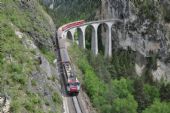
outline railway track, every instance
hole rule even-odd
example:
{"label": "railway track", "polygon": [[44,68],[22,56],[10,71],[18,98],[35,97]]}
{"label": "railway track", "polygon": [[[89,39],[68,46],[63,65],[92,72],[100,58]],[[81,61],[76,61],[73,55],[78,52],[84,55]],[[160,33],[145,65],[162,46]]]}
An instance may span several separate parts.
{"label": "railway track", "polygon": [[56,48],[57,58],[58,72],[60,73],[60,77],[62,88],[61,87],[62,93],[64,98],[67,98],[64,100],[68,102],[65,102],[68,104],[64,106],[67,107],[64,109],[68,109],[63,111],[65,111],[64,113],[85,113],[82,111],[84,111],[80,101],[78,97],[79,96],[69,96],[64,92],[66,91],[65,86],[63,74],[64,74],[63,69],[63,68],[60,62],[61,62],[61,57],[59,49],[59,42],[57,36],[56,34],[56,45],[55,43]]}
{"label": "railway track", "polygon": [[72,98],[76,112],[77,113],[83,113],[82,109],[80,105],[80,103],[77,97],[72,97]]}

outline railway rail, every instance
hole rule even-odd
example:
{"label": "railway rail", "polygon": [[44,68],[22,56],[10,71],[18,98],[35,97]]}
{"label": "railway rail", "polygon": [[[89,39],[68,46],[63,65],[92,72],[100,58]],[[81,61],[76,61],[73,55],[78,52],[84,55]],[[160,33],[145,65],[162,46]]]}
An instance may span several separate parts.
{"label": "railway rail", "polygon": [[75,108],[77,113],[83,113],[80,103],[77,97],[72,97],[72,98],[74,105]]}
{"label": "railway rail", "polygon": [[85,113],[83,109],[83,106],[82,106],[80,101],[78,97],[79,96],[68,96],[65,91],[66,91],[65,86],[64,77],[63,77],[64,75],[62,74],[65,74],[62,66],[64,65],[61,65],[61,55],[59,49],[59,41],[57,37],[57,34],[56,37],[56,42],[55,46],[56,44],[56,48],[57,60],[58,70],[60,74],[60,76],[62,88],[61,88],[63,96],[65,96],[63,97],[67,99],[64,99],[68,102],[67,105],[68,108],[65,108],[68,109],[68,111],[66,110],[66,112],[65,113],[69,112],[70,113]]}

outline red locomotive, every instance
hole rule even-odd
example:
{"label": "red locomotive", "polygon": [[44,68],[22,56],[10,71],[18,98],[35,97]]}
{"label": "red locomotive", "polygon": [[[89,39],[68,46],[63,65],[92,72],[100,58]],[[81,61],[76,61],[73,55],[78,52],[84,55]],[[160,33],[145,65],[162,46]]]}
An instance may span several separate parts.
{"label": "red locomotive", "polygon": [[76,76],[72,65],[71,64],[70,59],[67,52],[65,48],[61,49],[60,48],[61,60],[64,71],[64,77],[66,85],[66,89],[68,93],[68,94],[79,93],[80,88],[80,84]]}

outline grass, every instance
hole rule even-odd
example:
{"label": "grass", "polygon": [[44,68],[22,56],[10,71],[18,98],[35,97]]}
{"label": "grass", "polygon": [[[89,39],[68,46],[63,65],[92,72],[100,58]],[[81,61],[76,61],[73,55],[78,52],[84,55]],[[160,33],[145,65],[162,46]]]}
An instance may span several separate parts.
{"label": "grass", "polygon": [[52,81],[55,82],[58,80],[56,78],[53,74],[52,76],[47,78],[47,79]]}
{"label": "grass", "polygon": [[54,92],[52,97],[53,101],[54,102],[60,104],[62,103],[62,101],[60,97],[57,92]]}
{"label": "grass", "polygon": [[52,99],[55,104],[56,107],[58,107],[57,112],[58,113],[60,113],[62,108],[61,104],[62,106],[62,99],[58,94],[57,92],[54,92],[52,96]]}
{"label": "grass", "polygon": [[2,0],[2,3],[5,4],[4,7],[3,13],[9,21],[15,25],[20,29],[20,31],[24,32],[31,36],[34,40],[36,42],[37,46],[44,46],[45,48],[52,47],[48,41],[54,34],[51,27],[50,26],[49,20],[44,13],[42,8],[37,1],[31,1],[25,4],[22,4],[19,0],[15,0],[15,2],[11,0]]}
{"label": "grass", "polygon": [[[29,99],[27,98],[34,100],[29,102],[28,105],[31,105],[32,103],[32,109],[36,106],[35,103],[35,97],[33,97],[29,95],[27,95],[26,90],[27,88],[28,78],[31,71],[35,70],[34,60],[32,60],[33,56],[33,54],[26,48],[22,45],[21,41],[22,40],[17,37],[12,29],[9,21],[7,21],[4,19],[1,25],[2,26],[1,32],[2,32],[0,40],[1,41],[5,44],[1,45],[2,51],[0,54],[3,59],[1,65],[0,63],[1,70],[2,68],[0,76],[1,84],[4,87],[0,90],[2,94],[5,93],[6,93],[10,96],[12,100],[10,112],[18,113],[22,112],[23,108],[22,104],[27,104],[27,102],[25,100]],[[23,106],[27,109],[29,107],[27,106]],[[27,51],[27,53],[23,53],[26,51]]]}
{"label": "grass", "polygon": [[54,51],[47,50],[46,48],[42,48],[40,49],[43,54],[48,60],[52,65],[53,63],[53,62],[56,56],[55,57]]}
{"label": "grass", "polygon": [[[54,59],[54,55],[51,50],[51,45],[43,45],[52,36],[52,32],[47,18],[43,14],[42,8],[37,1],[32,1],[29,3],[34,3],[31,8],[26,4],[21,5],[20,0],[2,0],[2,4],[3,6],[1,11],[0,9],[0,94],[6,94],[10,97],[11,101],[10,108],[10,112],[15,113],[31,112],[38,113],[43,113],[43,106],[44,100],[39,94],[32,91],[28,88],[31,73],[37,70],[38,65],[39,65],[35,59],[35,51],[27,48],[23,44],[23,39],[18,38],[15,33],[13,25],[17,27],[20,31],[24,33],[24,38],[32,38],[37,45],[41,43],[43,47],[49,50],[45,52],[45,55],[51,63]],[[36,81],[32,79],[31,84],[33,87],[36,86]],[[38,39],[40,42],[36,43]],[[56,94],[53,96],[57,97]],[[58,107],[60,103],[59,102]]]}

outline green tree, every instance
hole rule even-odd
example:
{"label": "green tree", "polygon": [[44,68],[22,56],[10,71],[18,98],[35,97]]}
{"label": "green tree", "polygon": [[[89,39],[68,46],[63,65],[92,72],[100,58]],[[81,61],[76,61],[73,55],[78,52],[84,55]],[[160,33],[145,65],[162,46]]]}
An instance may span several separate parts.
{"label": "green tree", "polygon": [[162,102],[158,101],[160,100],[155,100],[153,104],[148,108],[147,108],[141,113],[170,113],[170,109],[169,106],[170,108],[170,103]]}
{"label": "green tree", "polygon": [[137,109],[138,113],[142,113],[142,109],[143,111],[148,105],[149,101],[146,97],[145,93],[144,92],[144,84],[142,80],[140,79],[136,79],[134,82],[134,91],[135,89],[134,94],[135,99],[138,103],[138,108]]}
{"label": "green tree", "polygon": [[112,85],[113,91],[114,92],[116,97],[122,98],[126,98],[128,94],[131,94],[133,89],[131,86],[132,86],[132,81],[129,80],[124,78],[122,78],[119,80],[116,79],[112,81]]}
{"label": "green tree", "polygon": [[170,102],[170,83],[166,84],[162,84],[160,90],[160,97],[162,101],[165,101]]}
{"label": "green tree", "polygon": [[111,112],[116,113],[137,113],[136,109],[137,109],[138,104],[137,103],[133,97],[132,95],[128,94],[127,98],[122,98],[124,99],[118,98],[113,101],[113,106],[112,104],[113,110],[112,108],[113,111]]}
{"label": "green tree", "polygon": [[149,103],[149,104],[153,103],[154,100],[159,98],[160,94],[159,93],[159,89],[157,87],[149,85],[150,84],[144,84],[144,92]]}

